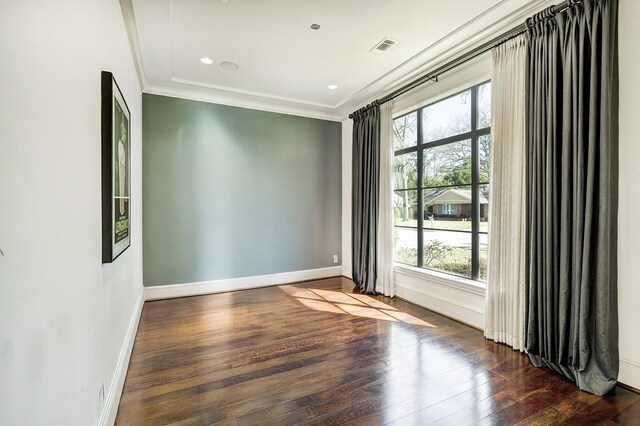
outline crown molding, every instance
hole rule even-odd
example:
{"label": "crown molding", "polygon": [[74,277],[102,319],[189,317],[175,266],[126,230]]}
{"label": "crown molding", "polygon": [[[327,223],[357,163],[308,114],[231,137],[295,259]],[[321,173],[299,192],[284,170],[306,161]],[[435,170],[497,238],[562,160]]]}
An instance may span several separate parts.
{"label": "crown molding", "polygon": [[219,91],[228,95],[226,97],[232,97],[240,95],[246,95],[260,99],[282,101],[291,104],[297,104],[333,110],[338,106],[291,98],[274,95],[239,89],[229,88],[229,87],[205,83],[174,77],[172,77],[170,81],[187,85],[212,89]]}
{"label": "crown molding", "polygon": [[304,105],[296,105],[289,102],[280,101],[279,103],[271,101],[269,102],[251,99],[246,99],[239,96],[226,96],[213,93],[203,90],[192,90],[182,87],[171,87],[161,84],[154,84],[147,82],[143,89],[144,93],[198,101],[270,112],[333,121],[342,121],[341,117],[328,107],[322,110]]}
{"label": "crown molding", "polygon": [[169,81],[151,81],[146,75],[138,34],[132,0],[119,0],[141,88],[144,93],[180,98],[291,115],[334,121],[344,121],[352,111],[399,88],[421,75],[482,44],[488,38],[505,31],[523,22],[527,17],[557,2],[557,0],[531,0],[505,16],[491,21],[491,25],[486,25],[486,20],[493,19],[491,14],[498,14],[505,4],[519,0],[504,0],[422,51],[379,78],[364,86],[345,101],[336,105],[328,105],[307,101],[287,98],[174,78]]}
{"label": "crown molding", "polygon": [[132,0],[119,0],[124,21],[127,32],[131,50],[138,78],[141,89],[144,91],[146,75],[143,58],[140,46],[139,39]]}

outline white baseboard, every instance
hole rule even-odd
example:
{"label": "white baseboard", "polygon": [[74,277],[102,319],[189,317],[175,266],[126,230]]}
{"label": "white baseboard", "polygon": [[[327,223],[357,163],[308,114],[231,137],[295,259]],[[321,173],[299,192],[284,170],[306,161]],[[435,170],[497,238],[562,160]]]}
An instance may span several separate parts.
{"label": "white baseboard", "polygon": [[289,272],[265,275],[191,283],[177,284],[145,287],[145,300],[154,300],[217,293],[263,287],[338,276],[342,275],[342,266],[315,269]]}
{"label": "white baseboard", "polygon": [[121,349],[113,378],[106,397],[105,405],[99,420],[99,426],[110,426],[114,424],[116,419],[118,408],[126,377],[129,363],[145,299],[144,298],[144,290],[141,289],[132,314]]}
{"label": "white baseboard", "polygon": [[394,277],[396,288],[395,293],[398,297],[420,306],[479,329],[484,329],[484,313],[485,301],[484,290],[467,284],[457,283],[455,279],[446,280],[438,275],[423,273],[418,274],[401,268],[395,268]]}
{"label": "white baseboard", "polygon": [[636,389],[640,389],[640,362],[621,356],[620,361],[619,382],[632,387]]}
{"label": "white baseboard", "polygon": [[347,266],[343,265],[341,274],[345,277],[351,279],[353,278],[352,274],[352,270],[351,266]]}
{"label": "white baseboard", "polygon": [[460,303],[454,300],[444,298],[436,294],[423,291],[400,285],[396,285],[396,290],[395,295],[400,298],[420,306],[478,329],[484,330],[484,312],[474,307]]}

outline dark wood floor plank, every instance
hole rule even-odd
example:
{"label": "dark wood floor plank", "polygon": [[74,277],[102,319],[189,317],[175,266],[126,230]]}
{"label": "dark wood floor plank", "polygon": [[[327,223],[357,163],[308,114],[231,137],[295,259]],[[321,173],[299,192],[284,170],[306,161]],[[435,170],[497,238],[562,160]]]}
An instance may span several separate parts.
{"label": "dark wood floor plank", "polygon": [[[238,426],[249,426],[273,420],[287,414],[309,407],[312,403],[312,399],[307,396],[277,404],[258,410],[256,410],[244,415],[236,417],[235,420]],[[313,416],[311,412],[309,418]]]}
{"label": "dark wood floor plank", "polygon": [[640,426],[640,401],[639,401],[632,404],[624,410],[611,419],[614,422],[620,425],[627,426]]}
{"label": "dark wood floor plank", "polygon": [[[365,367],[363,368],[357,368],[344,375],[331,377],[310,383],[294,383],[278,392],[270,395],[263,395],[257,394],[255,399],[237,404],[226,406],[218,410],[214,410],[216,415],[221,415],[226,418],[236,417],[237,419],[249,414],[292,400],[303,399],[316,393],[322,392],[339,387],[344,384],[354,380],[359,380],[376,374],[369,368]],[[197,413],[193,413],[190,418],[197,419],[203,419],[200,424],[208,424],[204,419],[208,418],[210,415],[207,410]]]}
{"label": "dark wood floor plank", "polygon": [[507,390],[495,393],[468,406],[461,409],[450,415],[437,420],[435,423],[439,425],[443,425],[460,426],[473,424],[479,420],[485,418],[510,406],[516,403]]}
{"label": "dark wood floor plank", "polygon": [[[608,421],[626,411],[626,409],[630,409],[632,405],[640,400],[640,395],[617,386],[606,398],[601,398],[580,412],[570,417],[561,423],[564,425],[581,425],[590,422],[603,422]],[[632,412],[629,417],[634,417]]]}
{"label": "dark wood floor plank", "polygon": [[461,426],[467,424],[603,424],[639,425],[640,395],[619,388],[603,399],[577,390],[574,384],[547,370],[532,367],[526,355],[485,339],[482,332],[401,300],[353,293],[353,282],[340,277],[297,284],[145,303],[116,420],[120,425],[214,425],[225,426],[313,424],[318,425],[437,424]]}

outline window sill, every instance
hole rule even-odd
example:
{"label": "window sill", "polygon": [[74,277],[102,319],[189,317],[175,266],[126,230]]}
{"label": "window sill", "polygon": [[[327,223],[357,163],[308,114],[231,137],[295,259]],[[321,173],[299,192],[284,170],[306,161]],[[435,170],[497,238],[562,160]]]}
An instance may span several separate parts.
{"label": "window sill", "polygon": [[419,279],[427,280],[431,282],[464,291],[485,297],[486,292],[486,286],[483,284],[476,281],[439,272],[411,266],[397,263],[394,263],[394,272],[404,275]]}

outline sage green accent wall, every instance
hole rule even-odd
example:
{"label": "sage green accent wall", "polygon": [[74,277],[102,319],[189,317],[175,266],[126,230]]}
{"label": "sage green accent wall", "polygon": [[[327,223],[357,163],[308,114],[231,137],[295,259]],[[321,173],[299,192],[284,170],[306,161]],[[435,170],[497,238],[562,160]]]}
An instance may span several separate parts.
{"label": "sage green accent wall", "polygon": [[143,227],[144,281],[147,286],[236,278],[334,266],[333,254],[341,255],[341,123],[146,94],[143,99]]}

